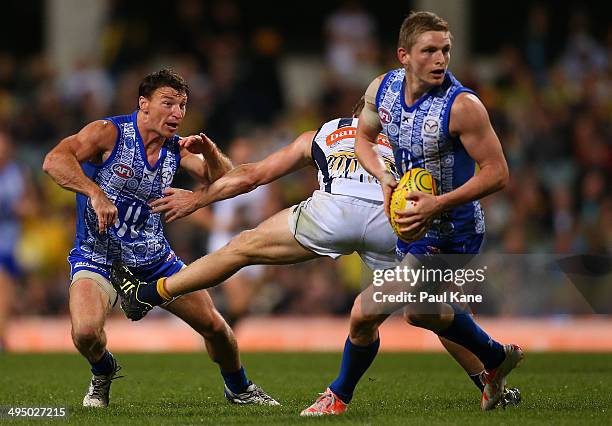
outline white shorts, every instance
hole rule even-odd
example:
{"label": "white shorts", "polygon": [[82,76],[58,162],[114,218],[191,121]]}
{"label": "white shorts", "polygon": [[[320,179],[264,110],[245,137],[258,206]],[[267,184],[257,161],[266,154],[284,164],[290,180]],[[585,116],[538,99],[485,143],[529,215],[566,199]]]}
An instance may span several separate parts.
{"label": "white shorts", "polygon": [[393,231],[383,210],[383,202],[363,199],[344,195],[332,194],[317,190],[309,199],[291,208],[288,221],[289,228],[297,241],[306,248],[320,255],[335,258],[357,252],[365,263],[372,269],[385,269],[396,266],[395,249],[397,238]]}

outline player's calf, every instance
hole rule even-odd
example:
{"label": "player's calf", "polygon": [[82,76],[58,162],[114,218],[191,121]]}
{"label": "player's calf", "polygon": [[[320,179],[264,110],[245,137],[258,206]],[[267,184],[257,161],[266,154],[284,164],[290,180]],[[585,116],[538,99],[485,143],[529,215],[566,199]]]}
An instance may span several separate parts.
{"label": "player's calf", "polygon": [[441,313],[417,313],[404,310],[404,318],[408,324],[433,331],[434,333],[447,328],[450,322],[449,318],[452,319],[452,315]]}
{"label": "player's calf", "polygon": [[359,345],[368,345],[374,342],[378,337],[378,330],[380,326],[389,315],[372,312],[370,312],[362,306],[362,299],[361,295],[358,295],[354,302],[350,316],[350,337],[352,342]]}

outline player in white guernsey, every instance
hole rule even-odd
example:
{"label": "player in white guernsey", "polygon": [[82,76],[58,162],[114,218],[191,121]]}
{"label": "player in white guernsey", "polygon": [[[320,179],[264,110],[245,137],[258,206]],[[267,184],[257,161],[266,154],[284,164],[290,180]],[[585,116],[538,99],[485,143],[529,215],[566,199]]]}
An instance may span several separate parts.
{"label": "player in white guernsey", "polygon": [[[461,85],[448,70],[451,46],[451,35],[447,23],[435,14],[428,12],[413,12],[403,22],[400,31],[397,56],[402,66],[375,79],[366,90],[366,104],[360,117],[356,143],[356,154],[365,169],[380,180],[385,198],[385,210],[388,216],[390,197],[397,183],[397,177],[388,172],[385,161],[377,153],[377,137],[381,131],[388,137],[393,147],[396,164],[401,175],[413,167],[423,167],[432,174],[440,191],[437,196],[414,191],[406,197],[413,202],[411,207],[397,213],[401,232],[426,231],[424,238],[408,243],[398,239],[397,250],[405,265],[413,268],[421,266],[420,259],[434,259],[440,254],[466,254],[475,255],[479,252],[484,233],[484,221],[479,199],[503,188],[508,180],[508,169],[499,140],[492,127],[486,109],[474,92]],[[439,304],[429,308],[438,313],[430,328],[438,334],[467,348],[480,359],[485,368],[481,410],[491,410],[500,401],[507,376],[524,357],[518,345],[501,345],[484,332],[462,308],[453,304]],[[387,313],[376,311],[362,321],[370,323],[370,332],[359,336],[353,343],[368,348],[376,340],[378,325],[386,318]],[[412,288],[419,292],[423,287],[417,282]],[[425,226],[433,221],[432,227]]]}
{"label": "player in white guernsey", "polygon": [[[253,230],[242,232],[224,247],[201,258],[174,275],[159,280],[153,285],[140,282],[125,268],[114,269],[113,282],[129,312],[133,309],[141,309],[140,315],[152,308],[152,300],[147,301],[147,287],[154,287],[166,299],[200,289],[216,286],[245,266],[256,264],[288,264],[301,262],[322,256],[334,258],[356,252],[371,269],[386,269],[395,266],[395,235],[383,211],[383,200],[380,184],[359,165],[354,154],[354,145],[358,119],[354,118],[336,118],[323,124],[318,131],[305,132],[292,143],[257,163],[240,165],[226,174],[207,189],[194,192],[171,188],[166,191],[167,196],[152,203],[154,211],[165,212],[168,221],[173,221],[211,203],[247,192],[301,168],[314,165],[317,169],[320,188],[308,200],[278,213],[265,221]],[[482,372],[483,367],[475,356],[464,348],[445,339],[441,339],[445,347],[469,374]],[[392,151],[385,136],[381,134],[377,141],[377,149],[392,174],[395,168],[392,158]],[[360,323],[352,320],[360,307],[356,306],[351,314],[351,334],[359,334]],[[355,107],[354,116],[363,108],[363,100]],[[128,283],[135,285],[126,292],[120,289]]]}
{"label": "player in white guernsey", "polygon": [[[139,88],[138,109],[130,115],[112,117],[90,123],[79,132],[62,140],[45,158],[43,168],[60,186],[77,193],[77,235],[68,260],[71,266],[70,309],[73,342],[81,354],[89,361],[93,375],[88,391],[83,400],[83,406],[102,407],[108,406],[110,385],[120,367],[113,356],[106,348],[105,319],[117,300],[117,294],[109,282],[111,264],[119,260],[133,267],[135,272],[145,280],[173,274],[185,266],[174,253],[165,238],[159,214],[151,211],[147,203],[161,196],[163,189],[170,185],[179,165],[203,184],[209,184],[233,167],[212,142],[202,135],[180,139],[176,134],[185,114],[189,89],[182,77],[170,70],[165,69],[144,77]],[[233,403],[279,404],[248,380],[241,365],[236,341],[231,329],[217,311],[207,292],[198,292],[166,303],[163,307],[185,321],[204,338],[209,355],[220,366],[225,384],[225,395]]]}

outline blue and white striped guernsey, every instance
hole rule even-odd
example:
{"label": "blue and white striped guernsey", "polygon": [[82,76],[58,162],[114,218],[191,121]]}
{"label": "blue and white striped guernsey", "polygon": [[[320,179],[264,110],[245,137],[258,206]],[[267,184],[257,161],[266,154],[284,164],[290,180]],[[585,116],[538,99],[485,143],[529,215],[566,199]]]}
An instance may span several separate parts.
{"label": "blue and white striped guernsey", "polygon": [[114,148],[108,159],[99,165],[88,162],[82,165],[84,171],[105,193],[118,209],[118,222],[104,234],[98,234],[98,221],[89,198],[77,193],[77,232],[74,247],[70,254],[78,254],[97,263],[109,265],[115,260],[121,259],[126,266],[137,267],[149,265],[169,255],[170,247],[164,235],[160,214],[151,212],[147,202],[161,197],[164,189],[170,186],[180,162],[179,136],[175,136],[165,141],[156,164],[152,167],[148,162],[144,146],[136,123],[137,112],[128,115],[107,118],[118,128],[118,137]]}
{"label": "blue and white striped guernsey", "polygon": [[[451,107],[458,94],[465,92],[475,93],[471,90],[466,88],[447,70],[443,84],[430,90],[409,107],[405,102],[405,69],[399,68],[387,73],[381,83],[376,96],[376,105],[383,131],[393,148],[397,170],[401,175],[411,168],[419,167],[427,169],[433,176],[441,193],[447,193],[459,187],[475,174],[475,162],[467,153],[460,140],[449,133],[449,123]],[[451,238],[484,233],[485,229],[483,212],[479,201],[473,201],[445,212],[440,219],[436,219],[425,237],[433,238]]]}

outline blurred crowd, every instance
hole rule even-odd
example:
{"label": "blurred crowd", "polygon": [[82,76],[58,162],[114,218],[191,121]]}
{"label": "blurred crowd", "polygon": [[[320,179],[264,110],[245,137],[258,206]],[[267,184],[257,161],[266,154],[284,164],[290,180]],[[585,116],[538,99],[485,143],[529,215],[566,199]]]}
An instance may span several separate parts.
{"label": "blurred crowd", "polygon": [[[204,130],[237,164],[256,160],[290,142],[303,131],[318,128],[323,121],[348,114],[372,78],[396,66],[395,45],[380,38],[381,24],[360,3],[348,1],[313,25],[324,41],[316,53],[304,51],[300,63],[300,50],[273,25],[254,25],[234,2],[181,0],[171,12],[172,34],[124,6],[131,2],[114,2],[105,32],[103,60],[82,57],[68,75],[59,78],[43,52],[22,59],[0,51],[0,235],[1,256],[15,256],[14,270],[0,272],[0,286],[16,282],[13,311],[19,314],[55,315],[67,313],[68,266],[66,258],[74,237],[74,195],[57,187],[41,172],[42,157],[54,145],[89,122],[106,116],[130,113],[136,106],[138,82],[144,75],[162,66],[171,66],[185,77],[192,88],[182,135]],[[565,24],[568,31],[559,55],[550,56],[549,17],[544,6],[534,6],[524,26],[524,44],[500,45],[494,55],[464,63],[451,63],[451,70],[465,85],[476,90],[487,107],[510,166],[511,180],[507,189],[484,200],[487,230],[486,251],[501,253],[609,254],[612,247],[612,198],[610,193],[612,162],[612,27],[597,31],[590,27],[589,14],[576,11]],[[213,293],[221,310],[233,320],[247,314],[287,313],[298,314],[346,314],[364,278],[359,258],[347,257],[336,263],[327,258],[295,266],[247,268]],[[252,227],[274,212],[307,198],[317,186],[314,169],[303,171],[242,197],[210,207],[167,227],[168,236],[178,253],[187,263],[225,243],[232,235]],[[299,81],[299,71],[289,64],[311,64],[314,58],[318,71],[307,96],[289,95],[297,90],[287,82]],[[190,179],[180,174],[174,186],[190,188]]]}

